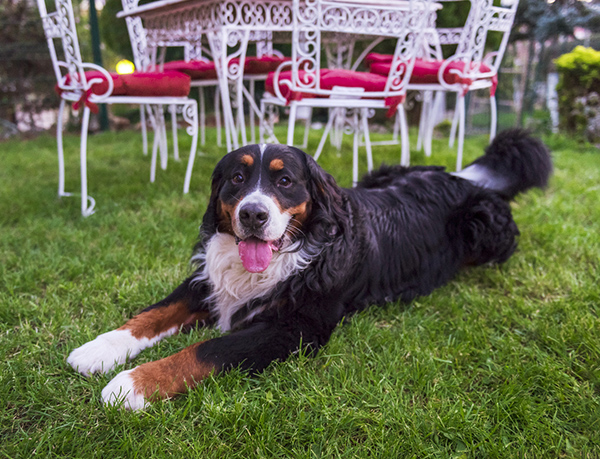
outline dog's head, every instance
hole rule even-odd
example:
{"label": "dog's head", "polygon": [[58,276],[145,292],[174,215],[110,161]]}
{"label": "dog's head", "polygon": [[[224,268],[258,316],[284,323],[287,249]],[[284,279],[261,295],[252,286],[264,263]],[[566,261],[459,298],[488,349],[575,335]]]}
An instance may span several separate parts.
{"label": "dog's head", "polygon": [[317,215],[322,215],[331,205],[329,201],[339,199],[340,193],[335,181],[316,164],[313,159],[300,150],[289,146],[261,144],[244,147],[225,155],[217,165],[213,174],[211,197],[203,222],[202,229],[205,237],[209,237],[216,232],[226,232],[235,237],[243,266],[250,272],[263,272],[269,265],[273,252],[283,250],[295,241],[305,236],[305,231]]}

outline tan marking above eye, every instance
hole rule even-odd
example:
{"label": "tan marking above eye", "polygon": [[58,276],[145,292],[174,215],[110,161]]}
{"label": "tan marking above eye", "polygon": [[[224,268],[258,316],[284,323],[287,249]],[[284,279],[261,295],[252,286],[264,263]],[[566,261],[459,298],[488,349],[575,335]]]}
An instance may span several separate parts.
{"label": "tan marking above eye", "polygon": [[252,166],[254,162],[254,159],[251,155],[247,154],[246,154],[241,157],[241,163],[249,167],[251,167]]}
{"label": "tan marking above eye", "polygon": [[277,159],[273,159],[270,163],[269,168],[271,171],[279,171],[283,169],[284,168],[284,164],[282,160],[278,158],[275,158]]}

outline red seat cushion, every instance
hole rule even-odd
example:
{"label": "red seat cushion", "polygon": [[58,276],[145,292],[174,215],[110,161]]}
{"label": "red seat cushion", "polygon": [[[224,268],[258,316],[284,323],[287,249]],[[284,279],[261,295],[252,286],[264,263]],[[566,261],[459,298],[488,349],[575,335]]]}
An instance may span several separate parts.
{"label": "red seat cushion", "polygon": [[[326,90],[331,90],[335,86],[361,88],[371,92],[384,92],[388,77],[366,72],[361,72],[339,69],[321,69],[320,76],[320,88]],[[291,91],[287,85],[281,83],[286,80],[291,81],[291,71],[284,71],[279,74],[279,86],[281,94],[289,102],[293,100],[300,100],[304,98],[308,98],[321,97],[315,94]],[[398,104],[402,102],[403,97],[392,97],[385,100],[386,105],[392,108],[388,115],[393,114]],[[271,94],[275,94],[274,87],[274,71],[268,75],[265,84],[265,90]],[[306,77],[306,72],[299,70],[299,77],[301,80]]]}
{"label": "red seat cushion", "polygon": [[[339,69],[321,69],[320,78],[320,88],[324,90],[331,90],[334,86],[353,87],[362,88],[366,91],[384,91],[387,80],[387,77],[366,72],[361,72]],[[318,97],[314,94],[308,93],[292,93],[287,85],[281,84],[282,81],[291,80],[291,71],[284,71],[279,74],[280,90],[284,97],[289,100],[297,100],[308,97]],[[266,80],[265,85],[266,91],[274,95],[274,72],[270,72]],[[299,70],[299,77],[301,80],[306,77],[306,71]]]}
{"label": "red seat cushion", "polygon": [[163,71],[178,71],[187,74],[194,80],[202,80],[217,79],[217,75],[215,63],[211,61],[203,61],[193,60],[188,62],[181,60],[175,61],[166,62],[163,66]]}
{"label": "red seat cushion", "polygon": [[[181,60],[168,62],[163,65],[164,71],[173,70],[182,72],[190,75],[193,80],[198,80],[217,79],[217,75],[215,63],[211,61],[185,61]],[[291,59],[286,57],[270,56],[264,56],[260,57],[252,56],[247,56],[245,59],[244,73],[250,75],[268,74],[270,72],[275,71],[280,64]],[[230,65],[239,63],[239,58],[234,58],[230,60]]]}
{"label": "red seat cushion", "polygon": [[365,63],[370,67],[372,63],[391,63],[393,59],[393,55],[388,54],[370,53],[364,58]]}
{"label": "red seat cushion", "polygon": [[[140,96],[144,97],[159,96],[184,97],[188,95],[190,91],[190,84],[191,80],[189,76],[179,72],[170,71],[168,72],[136,72],[131,74],[121,75],[114,73],[109,73],[113,80],[114,89],[111,95],[116,96]],[[104,79],[104,75],[98,71],[90,71],[85,73],[88,82],[95,78],[102,80],[92,85],[91,90],[92,94],[101,95],[107,92],[108,86],[108,82]],[[64,82],[68,85],[70,82],[69,74]],[[57,84],[57,91],[60,95],[61,91]]]}
{"label": "red seat cushion", "polygon": [[[113,89],[112,96],[162,97],[185,97],[189,95],[191,79],[188,75],[178,72],[170,71],[168,72],[136,72],[131,74],[121,75],[114,73],[109,73],[113,80]],[[81,95],[81,99],[73,105],[76,110],[82,102],[89,107],[96,114],[98,110],[98,106],[89,100],[90,94],[101,95],[105,94],[108,89],[108,83],[105,78],[104,74],[98,71],[90,71],[85,73],[87,81],[97,78],[102,80],[93,84],[89,90]],[[63,91],[57,84],[55,88],[56,92],[60,95]],[[65,84],[70,85],[70,74],[65,77]]]}
{"label": "red seat cushion", "polygon": [[[411,77],[410,82],[416,84],[438,84],[438,73],[440,68],[445,61],[426,61],[422,59],[416,59]],[[365,58],[365,62],[369,65],[371,72],[380,75],[388,75],[393,57],[392,55],[383,55],[375,53],[371,53]],[[447,84],[460,84],[469,85],[478,80],[477,76],[473,75],[474,78],[466,78],[449,71],[454,70],[464,71],[465,63],[458,61],[449,63],[444,72],[444,79]],[[494,96],[497,85],[497,75],[491,76],[492,85],[490,92]],[[481,64],[478,71],[482,73],[492,72],[491,68],[484,64]]]}
{"label": "red seat cushion", "polygon": [[[254,75],[267,74],[276,70],[281,63],[291,60],[289,57],[281,57],[269,55],[259,57],[253,56],[246,56],[244,68],[244,73],[250,75]],[[238,63],[240,59],[235,58],[230,61],[230,63]]]}

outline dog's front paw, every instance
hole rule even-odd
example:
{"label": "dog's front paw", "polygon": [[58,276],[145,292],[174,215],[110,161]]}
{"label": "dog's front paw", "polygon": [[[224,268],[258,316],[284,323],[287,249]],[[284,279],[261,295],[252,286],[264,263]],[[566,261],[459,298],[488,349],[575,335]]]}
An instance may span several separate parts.
{"label": "dog's front paw", "polygon": [[145,408],[148,404],[143,394],[135,389],[134,384],[134,380],[132,374],[136,369],[134,369],[121,372],[113,379],[109,383],[102,391],[102,399],[105,405],[117,405],[129,410],[139,410]]}
{"label": "dog's front paw", "polygon": [[66,362],[76,370],[86,376],[99,372],[105,373],[113,369],[115,366],[126,362],[127,358],[133,358],[143,349],[138,339],[134,338],[128,330],[116,330],[100,335],[93,340],[72,351]]}

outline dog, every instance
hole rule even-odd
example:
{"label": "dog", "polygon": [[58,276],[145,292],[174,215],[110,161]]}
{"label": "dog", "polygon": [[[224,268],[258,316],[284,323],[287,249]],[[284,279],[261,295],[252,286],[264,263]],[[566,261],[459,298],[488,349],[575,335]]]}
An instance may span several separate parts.
{"label": "dog", "polygon": [[531,187],[545,187],[553,169],[547,146],[520,129],[500,133],[482,156],[458,173],[446,173],[443,167],[417,166],[413,167],[387,166],[369,174],[353,189],[344,189],[307,154],[291,146],[261,144],[244,147],[225,155],[214,169],[210,200],[201,225],[201,236],[193,255],[194,273],[163,300],[143,310],[118,329],[103,334],[71,352],[67,360],[73,368],[86,376],[98,372],[106,373],[166,337],[199,325],[216,325],[224,335],[188,347],[171,356],[118,373],[102,391],[102,401],[132,410],[143,409],[150,401],[168,398],[195,386],[207,377],[235,367],[258,373],[275,360],[283,360],[301,348],[313,353],[325,344],[341,319],[369,306],[396,301],[409,302],[450,281],[462,267],[505,262],[515,250],[519,231],[512,217],[509,201]]}

